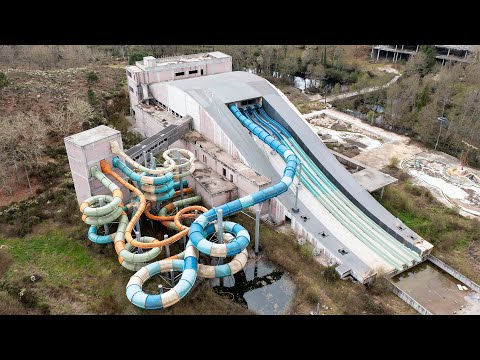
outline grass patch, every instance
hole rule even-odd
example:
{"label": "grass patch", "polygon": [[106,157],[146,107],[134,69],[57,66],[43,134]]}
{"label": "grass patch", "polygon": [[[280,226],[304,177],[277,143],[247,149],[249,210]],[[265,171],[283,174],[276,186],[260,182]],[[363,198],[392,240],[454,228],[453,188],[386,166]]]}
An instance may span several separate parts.
{"label": "grass patch", "polygon": [[478,282],[480,278],[479,272],[480,266],[478,262],[480,258],[478,254],[480,234],[479,220],[466,218],[458,214],[456,210],[448,207],[436,200],[427,188],[413,185],[409,179],[409,175],[396,176],[395,172],[390,168],[388,172],[397,177],[400,181],[386,188],[383,199],[380,199],[378,194],[374,195],[378,201],[389,211],[404,222],[409,227],[435,246],[433,254],[469,277]]}
{"label": "grass patch", "polygon": [[[306,314],[315,309],[318,302],[329,307],[325,314],[375,314],[379,313],[390,314],[400,313],[405,314],[415,314],[414,310],[393,294],[389,292],[379,295],[371,293],[361,284],[337,280],[338,276],[333,267],[326,267],[317,262],[308,245],[299,245],[296,237],[293,233],[289,234],[280,233],[263,223],[260,229],[260,242],[261,250],[268,259],[288,272],[293,276],[296,287],[290,311],[293,314]],[[230,221],[238,222],[248,230],[250,234],[254,233],[254,221],[243,214],[239,213],[229,217]]]}
{"label": "grass patch", "polygon": [[55,285],[87,275],[94,275],[99,269],[94,266],[94,261],[88,253],[85,247],[69,238],[60,230],[54,230],[46,234],[30,236],[23,238],[0,239],[0,245],[4,244],[9,246],[13,258],[16,264],[21,265],[31,265],[48,275],[48,281]]}

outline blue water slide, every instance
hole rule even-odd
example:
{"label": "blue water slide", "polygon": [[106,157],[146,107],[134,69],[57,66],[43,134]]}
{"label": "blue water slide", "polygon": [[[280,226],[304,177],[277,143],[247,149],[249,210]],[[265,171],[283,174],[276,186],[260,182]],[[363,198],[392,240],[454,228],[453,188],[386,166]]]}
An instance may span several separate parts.
{"label": "blue water slide", "polygon": [[230,243],[224,244],[214,244],[207,240],[203,234],[206,226],[211,222],[217,220],[217,210],[222,209],[224,216],[228,216],[252,206],[278,196],[286,191],[293,181],[298,163],[297,158],[294,153],[282,144],[260,126],[250,119],[243,115],[237,107],[233,104],[228,107],[238,120],[252,133],[278,153],[285,159],[286,164],[281,181],[277,184],[270,187],[212,209],[198,217],[194,223],[190,226],[189,235],[190,240],[195,247],[201,252],[208,255],[212,255],[212,249],[215,257],[217,253],[223,253],[227,256],[235,255],[242,251],[249,243],[249,236],[247,231],[240,231],[241,225],[237,225],[237,236]]}

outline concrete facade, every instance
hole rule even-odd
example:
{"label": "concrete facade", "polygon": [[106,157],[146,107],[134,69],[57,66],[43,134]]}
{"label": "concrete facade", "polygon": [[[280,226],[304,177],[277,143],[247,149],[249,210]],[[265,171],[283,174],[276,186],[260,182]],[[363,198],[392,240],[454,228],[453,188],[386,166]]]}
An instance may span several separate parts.
{"label": "concrete facade", "polygon": [[[110,149],[110,140],[117,140],[121,149],[123,146],[121,135],[119,131],[103,125],[99,126],[64,138],[64,141],[78,202],[80,204],[86,199],[93,195],[110,194],[110,191],[106,188],[96,179],[91,176],[91,168],[96,165],[100,168],[100,160],[106,160],[113,168],[112,161],[113,155]],[[125,201],[129,201],[129,190],[121,186]],[[124,178],[127,177],[117,169],[116,172]]]}
{"label": "concrete facade", "polygon": [[135,65],[127,66],[126,70],[132,115],[136,118],[136,109],[133,107],[143,100],[152,98],[149,86],[150,84],[169,81],[210,75],[232,71],[232,57],[221,52],[216,51],[208,53],[167,57],[162,58],[146,57],[141,61],[137,61]]}
{"label": "concrete facade", "polygon": [[[196,131],[192,131],[184,137],[183,147],[189,150],[194,154],[198,161],[214,171],[224,179],[234,184],[236,191],[236,197],[232,197],[231,200],[251,194],[267,187],[271,186],[271,180],[258,173],[247,165],[234,158],[223,150],[208,140]],[[268,207],[264,206],[260,215],[268,215]],[[212,203],[219,205],[223,204],[215,199]],[[253,211],[259,206],[257,205],[249,209]],[[196,180],[196,174],[194,173],[193,179]],[[211,189],[209,192],[212,193]]]}
{"label": "concrete facade", "polygon": [[[376,62],[383,58],[391,61],[395,63],[400,60],[406,61],[409,57],[418,53],[421,45],[375,45],[372,47],[371,58]],[[442,66],[447,62],[469,62],[468,57],[471,51],[471,45],[434,45],[437,52],[436,59],[442,62]]]}

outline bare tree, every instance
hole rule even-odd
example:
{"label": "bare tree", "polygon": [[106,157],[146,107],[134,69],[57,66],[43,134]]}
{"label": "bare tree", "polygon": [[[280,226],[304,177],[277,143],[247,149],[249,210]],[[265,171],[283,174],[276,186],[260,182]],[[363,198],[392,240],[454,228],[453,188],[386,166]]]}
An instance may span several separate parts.
{"label": "bare tree", "polygon": [[44,122],[40,119],[38,114],[30,112],[25,114],[21,113],[6,117],[0,119],[0,145],[1,149],[5,154],[7,159],[14,162],[23,162],[29,164],[37,160],[45,148],[45,141],[48,130]]}
{"label": "bare tree", "polygon": [[30,47],[29,52],[26,56],[29,56],[32,62],[44,70],[48,69],[55,61],[54,53],[51,47],[44,45],[36,45]]}
{"label": "bare tree", "polygon": [[94,111],[90,104],[86,101],[78,98],[73,98],[67,105],[66,111],[58,111],[54,112],[50,115],[51,127],[53,131],[62,136],[67,136],[72,132],[78,130],[83,122],[92,118]]}
{"label": "bare tree", "polygon": [[422,76],[425,75],[428,68],[428,59],[427,55],[423,52],[419,52],[414,55],[411,55],[406,64],[404,72],[405,75],[410,75],[417,74]]}

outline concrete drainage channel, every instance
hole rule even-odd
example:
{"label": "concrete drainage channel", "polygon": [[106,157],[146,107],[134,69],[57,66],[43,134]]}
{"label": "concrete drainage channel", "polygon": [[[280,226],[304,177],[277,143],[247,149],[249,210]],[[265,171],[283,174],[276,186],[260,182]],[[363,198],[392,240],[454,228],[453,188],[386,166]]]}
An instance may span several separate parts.
{"label": "concrete drainage channel", "polygon": [[429,255],[428,259],[420,264],[401,273],[392,277],[390,280],[393,292],[422,315],[447,315],[452,314],[467,315],[480,314],[480,286],[455,270],[432,255]]}

